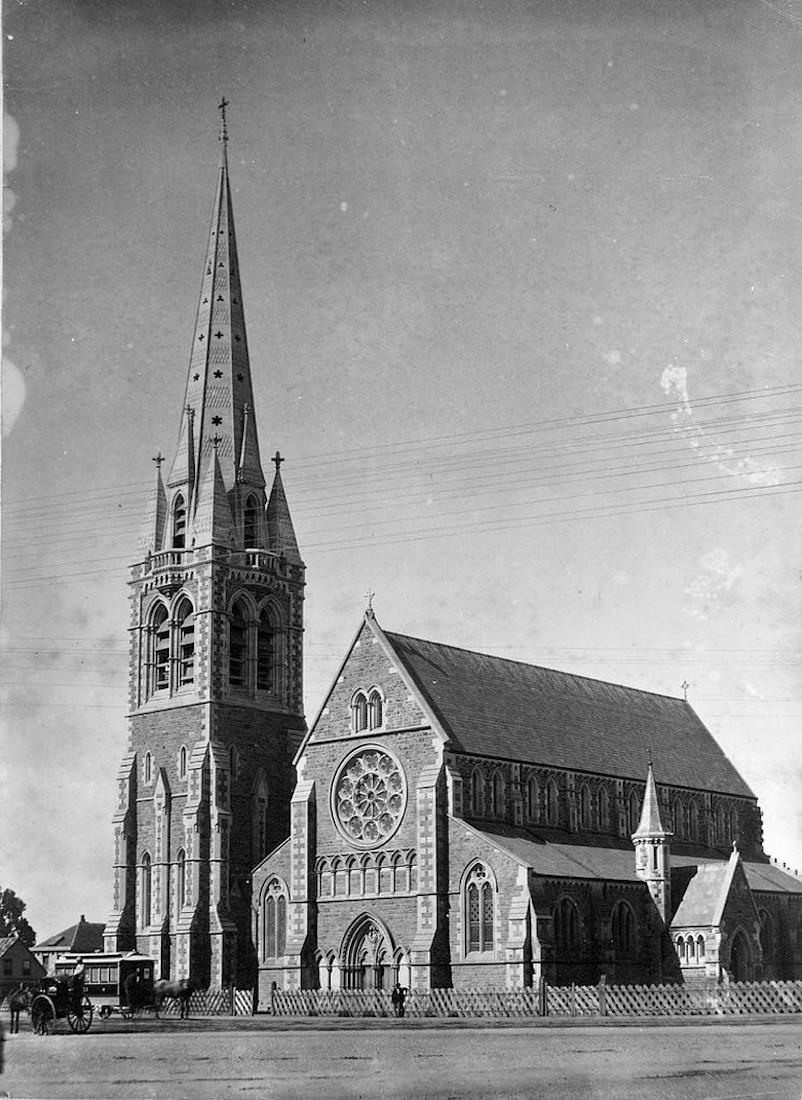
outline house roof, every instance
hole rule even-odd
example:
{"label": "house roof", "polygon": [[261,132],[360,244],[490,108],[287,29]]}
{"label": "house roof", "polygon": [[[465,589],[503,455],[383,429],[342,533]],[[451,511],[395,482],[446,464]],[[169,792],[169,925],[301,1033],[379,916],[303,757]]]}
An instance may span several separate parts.
{"label": "house roof", "polygon": [[103,951],[103,932],[105,928],[105,923],[87,922],[82,914],[78,923],[34,945],[33,950],[58,950],[67,952],[92,953]]}
{"label": "house roof", "polygon": [[0,957],[2,957],[11,946],[17,942],[17,936],[7,936],[0,939]]}
{"label": "house roof", "polygon": [[530,763],[642,780],[650,757],[661,785],[695,788],[752,798],[754,795],[687,701],[389,632],[383,635],[456,750],[470,754],[502,757]]}

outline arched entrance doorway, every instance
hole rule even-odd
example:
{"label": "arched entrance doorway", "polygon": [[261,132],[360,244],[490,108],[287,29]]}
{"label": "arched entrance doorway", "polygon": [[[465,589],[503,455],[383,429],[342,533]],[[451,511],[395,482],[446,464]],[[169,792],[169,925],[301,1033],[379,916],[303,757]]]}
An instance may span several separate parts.
{"label": "arched entrance doorway", "polygon": [[730,949],[730,961],[729,972],[731,980],[735,982],[745,982],[750,980],[751,960],[751,954],[746,937],[742,931],[738,929],[733,938]]}
{"label": "arched entrance doorway", "polygon": [[376,919],[364,914],[354,922],[344,936],[341,957],[343,961],[341,968],[341,988],[346,989],[390,989],[395,981],[394,953],[392,939],[388,930]]}

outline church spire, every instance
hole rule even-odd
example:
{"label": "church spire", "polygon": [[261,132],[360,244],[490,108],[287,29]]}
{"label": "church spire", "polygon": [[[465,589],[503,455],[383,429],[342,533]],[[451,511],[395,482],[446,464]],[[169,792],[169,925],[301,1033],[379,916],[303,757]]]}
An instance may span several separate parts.
{"label": "church spire", "polygon": [[193,519],[201,487],[193,485],[193,474],[213,470],[212,451],[216,447],[219,468],[227,493],[239,485],[243,493],[249,489],[264,493],[265,481],[260,461],[236,241],[227,156],[228,138],[226,114],[227,100],[220,103],[221,119],[218,179],[193,336],[184,404],[185,410],[176,455],[167,481],[168,491],[184,485],[189,499],[189,521]]}

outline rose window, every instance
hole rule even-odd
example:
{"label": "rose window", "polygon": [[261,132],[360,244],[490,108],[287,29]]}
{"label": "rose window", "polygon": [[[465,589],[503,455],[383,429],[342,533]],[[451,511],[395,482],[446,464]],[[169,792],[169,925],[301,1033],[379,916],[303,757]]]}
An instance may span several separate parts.
{"label": "rose window", "polygon": [[366,847],[381,843],[395,832],[403,815],[406,803],[406,785],[400,765],[386,752],[376,748],[361,751],[348,759],[340,770],[333,789],[333,816],[340,831],[353,843]]}

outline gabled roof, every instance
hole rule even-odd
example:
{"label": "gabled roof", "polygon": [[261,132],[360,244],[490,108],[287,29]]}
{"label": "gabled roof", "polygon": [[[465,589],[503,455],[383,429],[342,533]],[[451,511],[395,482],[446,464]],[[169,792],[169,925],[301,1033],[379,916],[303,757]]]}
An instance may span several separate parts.
{"label": "gabled roof", "polygon": [[13,945],[18,942],[18,937],[12,935],[6,937],[0,938],[0,957],[2,957],[8,950]]}
{"label": "gabled roof", "polygon": [[[564,841],[546,840],[522,828],[499,823],[480,828],[460,820],[461,825],[521,864],[530,868],[534,874],[545,877],[601,881],[642,882],[635,870],[635,855],[631,843],[625,838],[607,838],[606,844],[573,844],[568,833]],[[691,883],[697,883],[694,893],[689,897],[690,884],[672,922],[678,921],[686,899],[688,903],[687,914],[711,913],[721,896],[721,889],[728,888],[732,878],[731,859],[712,860],[690,855],[671,854],[671,865],[685,878],[695,870]],[[751,891],[802,893],[802,882],[771,864],[739,861]],[[686,920],[683,912],[683,924],[712,923],[708,921]]]}
{"label": "gabled roof", "polygon": [[457,751],[639,780],[643,777],[650,755],[661,784],[755,797],[687,701],[385,631],[390,647]]}
{"label": "gabled roof", "polygon": [[691,879],[671,922],[672,927],[718,926],[721,922],[724,908],[731,887],[734,870],[732,860],[725,862],[700,865]]}
{"label": "gabled roof", "polygon": [[106,923],[87,922],[82,915],[78,923],[34,945],[33,951],[45,949],[54,950],[61,950],[66,952],[91,953],[102,951],[103,947],[103,933]]}

